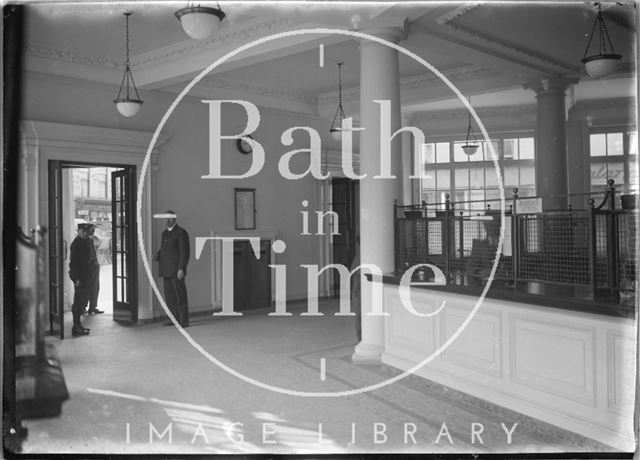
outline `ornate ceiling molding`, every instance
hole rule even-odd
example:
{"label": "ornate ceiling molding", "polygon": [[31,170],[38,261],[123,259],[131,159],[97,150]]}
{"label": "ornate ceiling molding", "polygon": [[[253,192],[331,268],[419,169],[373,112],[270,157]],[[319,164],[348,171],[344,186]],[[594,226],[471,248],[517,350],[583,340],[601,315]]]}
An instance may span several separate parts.
{"label": "ornate ceiling molding", "polygon": [[[279,18],[266,21],[258,19],[229,28],[207,40],[200,41],[186,40],[177,44],[134,56],[130,59],[133,70],[141,70],[151,68],[159,64],[165,63],[175,58],[198,54],[213,48],[243,43],[259,37],[291,29],[297,22],[284,18]],[[39,46],[28,46],[25,51],[27,56],[55,60],[111,69],[123,69],[123,62],[111,60],[94,56],[87,56],[75,54],[67,51]]]}
{"label": "ornate ceiling molding", "polygon": [[315,105],[319,102],[316,97],[303,92],[270,88],[242,82],[234,81],[213,77],[205,77],[198,83],[207,87],[241,92],[245,94],[249,93],[254,95],[279,98],[302,103]]}
{"label": "ornate ceiling molding", "polygon": [[114,69],[123,68],[122,62],[116,62],[106,59],[93,56],[86,56],[74,54],[67,51],[43,47],[37,46],[28,46],[25,51],[26,55],[39,58],[49,59],[75,63],[99,67],[104,67]]}
{"label": "ornate ceiling molding", "polygon": [[[482,76],[489,76],[495,74],[486,69],[475,65],[470,65],[446,70],[442,73],[452,82],[458,82]],[[436,82],[441,82],[441,79],[434,73],[431,72],[420,75],[401,79],[400,86],[401,91],[419,88],[423,88]],[[321,104],[338,102],[339,97],[337,92],[332,92],[323,94],[318,97],[318,102]],[[359,97],[359,87],[354,87],[343,90],[343,100],[347,100],[354,99]]]}
{"label": "ornate ceiling molding", "polygon": [[[537,114],[537,105],[519,105],[517,106],[501,106],[481,108],[475,109],[480,118],[487,117],[495,117],[499,116],[516,117],[526,115]],[[427,112],[419,112],[414,114],[414,121],[444,120],[453,119],[460,119],[468,117],[468,111],[464,109],[456,109],[452,110]]]}
{"label": "ornate ceiling molding", "polygon": [[199,54],[208,50],[245,43],[257,38],[288,30],[299,23],[288,18],[279,18],[266,21],[262,19],[257,19],[230,27],[213,36],[206,40],[199,41],[189,40],[136,56],[131,60],[137,69],[147,69],[166,62],[178,57],[184,57]]}
{"label": "ornate ceiling molding", "polygon": [[490,36],[470,30],[461,25],[455,23],[456,20],[472,11],[482,4],[481,1],[461,6],[436,19],[437,23],[466,37],[477,43],[479,42],[489,47],[496,52],[506,55],[510,55],[538,68],[543,72],[568,73],[580,73],[582,69],[577,66],[571,66],[559,61],[552,59],[547,56],[528,50],[514,47],[492,38]]}

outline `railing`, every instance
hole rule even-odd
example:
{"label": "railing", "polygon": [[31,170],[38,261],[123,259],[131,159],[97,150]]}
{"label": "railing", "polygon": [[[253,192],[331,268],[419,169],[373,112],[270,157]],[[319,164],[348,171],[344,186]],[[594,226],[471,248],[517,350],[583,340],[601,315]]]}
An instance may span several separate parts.
{"label": "railing", "polygon": [[[587,290],[592,298],[618,304],[633,305],[637,278],[636,268],[637,218],[635,203],[627,204],[630,198],[623,196],[623,208],[616,208],[616,188],[610,179],[601,204],[597,205],[594,198],[588,198],[588,209],[541,210],[543,197],[518,198],[518,189],[513,189],[513,196],[506,201],[503,245],[493,281],[500,287],[517,290],[525,283],[534,283],[549,286],[571,286]],[[463,209],[477,207],[480,202],[451,202],[447,196],[444,206],[424,203],[419,205],[403,206],[394,205],[395,229],[395,268],[397,275],[416,264],[433,264],[442,270],[450,285],[483,285],[489,278],[496,256],[501,228],[501,213],[484,201],[484,211],[471,211]]]}

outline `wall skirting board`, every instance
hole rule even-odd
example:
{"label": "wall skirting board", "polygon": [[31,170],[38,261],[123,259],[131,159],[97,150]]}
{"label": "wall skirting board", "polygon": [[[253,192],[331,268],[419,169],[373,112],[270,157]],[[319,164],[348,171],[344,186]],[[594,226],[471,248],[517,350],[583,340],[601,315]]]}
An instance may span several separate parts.
{"label": "wall skirting board", "polygon": [[449,346],[430,359],[431,355],[454,335],[473,310],[478,299],[470,296],[412,288],[411,298],[414,308],[421,314],[433,312],[446,300],[444,309],[432,317],[419,317],[405,309],[400,300],[397,286],[385,285],[384,306],[389,315],[385,319],[385,348],[382,358],[383,363],[404,370],[415,368],[414,374],[534,418],[623,450],[634,449],[633,415],[635,380],[635,321],[485,298],[473,317]]}

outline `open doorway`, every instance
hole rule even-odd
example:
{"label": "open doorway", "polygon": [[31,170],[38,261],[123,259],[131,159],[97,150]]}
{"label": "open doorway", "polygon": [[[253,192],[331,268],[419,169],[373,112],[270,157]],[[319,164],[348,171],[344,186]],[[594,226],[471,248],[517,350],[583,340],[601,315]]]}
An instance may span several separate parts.
{"label": "open doorway", "polygon": [[135,225],[133,214],[135,195],[134,190],[135,166],[49,161],[50,269],[50,319],[51,333],[61,338],[70,337],[73,320],[71,309],[74,297],[74,286],[69,276],[69,264],[71,244],[78,235],[78,224],[92,224],[95,230],[89,238],[94,248],[99,270],[96,280],[97,290],[97,302],[93,305],[87,304],[86,309],[95,308],[103,313],[88,312],[81,318],[84,326],[93,329],[105,330],[114,327],[114,321],[134,323],[137,319],[137,289],[134,245]]}

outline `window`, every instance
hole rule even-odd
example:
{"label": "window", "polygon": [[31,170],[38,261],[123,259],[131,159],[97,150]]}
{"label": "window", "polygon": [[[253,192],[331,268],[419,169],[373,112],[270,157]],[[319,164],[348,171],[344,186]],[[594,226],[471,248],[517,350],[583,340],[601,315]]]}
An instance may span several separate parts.
{"label": "window", "polygon": [[535,190],[534,137],[502,137],[496,136],[489,143],[485,141],[478,142],[479,148],[473,155],[467,156],[462,149],[463,141],[436,142],[424,144],[420,154],[416,156],[416,167],[422,174],[420,186],[420,199],[430,204],[437,203],[443,209],[447,193],[451,200],[460,204],[457,209],[479,210],[484,209],[488,201],[492,209],[500,209],[500,196],[498,176],[492,158],[492,148],[497,158],[504,185],[505,199],[511,198],[513,188],[518,188],[518,196],[534,196]]}
{"label": "window", "polygon": [[639,191],[638,176],[638,140],[636,131],[617,130],[602,132],[593,132],[590,136],[589,146],[590,150],[590,186],[592,192],[601,192],[609,179],[613,179],[617,190],[624,193]]}

